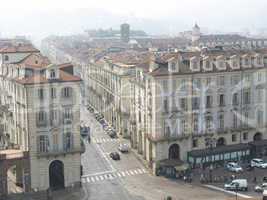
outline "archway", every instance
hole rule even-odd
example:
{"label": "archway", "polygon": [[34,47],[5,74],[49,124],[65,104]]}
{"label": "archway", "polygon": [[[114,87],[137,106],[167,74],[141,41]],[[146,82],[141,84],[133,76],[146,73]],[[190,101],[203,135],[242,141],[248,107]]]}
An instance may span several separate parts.
{"label": "archway", "polygon": [[64,182],[64,166],[63,162],[59,161],[60,160],[56,160],[52,162],[49,167],[49,181],[50,187],[52,190],[56,190],[61,189],[65,187]]}
{"label": "archway", "polygon": [[180,148],[178,144],[174,144],[170,146],[169,149],[169,159],[180,159]]}
{"label": "archway", "polygon": [[253,139],[254,141],[258,141],[262,140],[262,133],[258,132],[254,135]]}
{"label": "archway", "polygon": [[226,141],[225,138],[222,137],[218,139],[216,145],[217,147],[221,146],[225,146],[226,145]]}

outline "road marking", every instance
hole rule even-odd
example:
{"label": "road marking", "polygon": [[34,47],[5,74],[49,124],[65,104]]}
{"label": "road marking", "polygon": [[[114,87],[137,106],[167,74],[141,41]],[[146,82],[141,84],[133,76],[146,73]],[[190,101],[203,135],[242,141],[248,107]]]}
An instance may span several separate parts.
{"label": "road marking", "polygon": [[134,170],[135,175],[136,174],[139,174],[137,170]]}
{"label": "road marking", "polygon": [[91,177],[91,181],[94,182],[95,182],[95,181],[94,177]]}
{"label": "road marking", "polygon": [[96,181],[99,181],[99,177],[97,176],[95,177]]}
{"label": "road marking", "polygon": [[244,198],[249,199],[254,197],[246,195],[239,193],[238,193],[231,191],[226,190],[212,185],[204,185],[205,187],[215,190],[230,194],[235,195],[237,194],[238,196]]}
{"label": "road marking", "polygon": [[101,181],[104,180],[104,177],[101,175],[99,176]]}
{"label": "road marking", "polygon": [[144,169],[141,170],[145,173],[146,173],[148,172]]}
{"label": "road marking", "polygon": [[138,172],[141,174],[143,174],[143,171],[140,169],[138,169]]}
{"label": "road marking", "polygon": [[127,171],[124,172],[129,176],[130,176],[129,172]]}
{"label": "road marking", "polygon": [[129,171],[131,175],[134,175],[134,172],[130,170]]}
{"label": "road marking", "polygon": [[121,174],[119,172],[117,173],[118,177],[121,177]]}
{"label": "road marking", "polygon": [[87,182],[90,183],[91,182],[89,177],[87,177]]}
{"label": "road marking", "polygon": [[125,172],[121,172],[123,177],[125,177]]}
{"label": "road marking", "polygon": [[90,176],[94,176],[101,175],[109,173],[112,173],[116,171],[113,170],[108,170],[110,171],[105,171],[97,173],[90,174],[84,175],[83,174],[82,178]]}

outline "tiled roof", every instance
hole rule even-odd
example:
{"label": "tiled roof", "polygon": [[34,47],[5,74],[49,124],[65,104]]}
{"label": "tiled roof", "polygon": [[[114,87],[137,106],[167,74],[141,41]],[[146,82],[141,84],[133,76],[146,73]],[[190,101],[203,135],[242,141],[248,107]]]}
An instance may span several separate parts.
{"label": "tiled roof", "polygon": [[20,64],[19,66],[26,68],[38,69],[43,68],[49,65],[50,64],[51,64],[50,60],[46,57],[42,55],[39,53],[33,53],[29,55],[22,60],[16,63],[12,63],[15,64]]}
{"label": "tiled roof", "polygon": [[24,44],[20,45],[11,45],[3,47],[0,49],[0,53],[33,53],[40,52],[39,50],[34,47],[30,44]]}
{"label": "tiled roof", "polygon": [[19,79],[21,78],[17,78],[15,81],[18,83],[26,85],[39,84],[51,83],[58,82],[78,82],[82,80],[77,76],[75,76],[60,70],[60,78],[58,79],[48,79],[43,75],[37,75],[25,78]]}

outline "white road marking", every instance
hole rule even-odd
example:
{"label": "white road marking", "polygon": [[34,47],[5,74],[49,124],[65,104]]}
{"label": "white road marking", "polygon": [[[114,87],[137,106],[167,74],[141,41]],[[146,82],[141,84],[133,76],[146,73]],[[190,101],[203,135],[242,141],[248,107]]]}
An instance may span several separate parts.
{"label": "white road marking", "polygon": [[135,175],[136,174],[139,174],[137,170],[134,170]]}
{"label": "white road marking", "polygon": [[144,169],[141,170],[145,173],[146,173],[148,172]]}
{"label": "white road marking", "polygon": [[121,174],[119,172],[117,173],[118,177],[121,177]]}
{"label": "white road marking", "polygon": [[95,182],[95,181],[94,177],[91,177],[91,181],[94,182]]}
{"label": "white road marking", "polygon": [[129,170],[130,174],[133,175],[134,175],[134,172],[131,170]]}
{"label": "white road marking", "polygon": [[99,177],[97,176],[95,177],[96,181],[99,181]]}
{"label": "white road marking", "polygon": [[212,185],[204,185],[205,187],[215,190],[230,194],[235,195],[237,194],[238,196],[244,198],[249,199],[254,197],[250,196],[238,193],[231,191],[226,190]]}
{"label": "white road marking", "polygon": [[125,177],[125,172],[121,172],[123,177]]}
{"label": "white road marking", "polygon": [[104,180],[104,177],[101,175],[99,176],[101,181]]}
{"label": "white road marking", "polygon": [[124,172],[129,176],[130,176],[129,172],[127,171]]}
{"label": "white road marking", "polygon": [[87,177],[87,182],[90,183],[91,182],[89,177]]}
{"label": "white road marking", "polygon": [[138,172],[141,174],[143,174],[143,171],[140,169],[138,169]]}

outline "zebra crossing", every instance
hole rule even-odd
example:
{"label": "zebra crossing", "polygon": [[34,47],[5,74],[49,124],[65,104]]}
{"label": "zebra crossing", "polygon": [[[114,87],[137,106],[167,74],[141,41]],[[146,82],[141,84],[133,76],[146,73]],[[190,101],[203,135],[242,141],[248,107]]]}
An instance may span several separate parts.
{"label": "zebra crossing", "polygon": [[107,180],[111,180],[121,178],[123,178],[127,176],[133,176],[140,175],[148,173],[147,170],[139,168],[136,169],[128,170],[117,172],[113,172],[101,174],[95,175],[91,175],[83,177],[82,178],[82,183],[93,183]]}
{"label": "zebra crossing", "polygon": [[116,142],[120,140],[113,138],[92,138],[92,142],[95,143],[103,143],[112,142]]}

